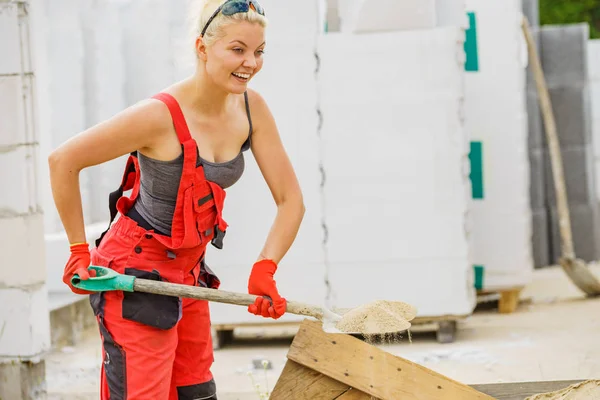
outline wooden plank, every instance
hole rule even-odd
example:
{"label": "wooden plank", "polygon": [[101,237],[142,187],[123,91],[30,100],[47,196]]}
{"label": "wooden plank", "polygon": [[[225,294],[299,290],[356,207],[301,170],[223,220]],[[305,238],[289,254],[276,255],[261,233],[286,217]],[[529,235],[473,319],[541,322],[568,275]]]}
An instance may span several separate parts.
{"label": "wooden plank", "polygon": [[379,400],[372,396],[361,391],[357,389],[351,388],[350,389],[340,396],[334,399],[337,400]]}
{"label": "wooden plank", "polygon": [[394,400],[398,399],[409,400],[436,400],[442,398],[468,400],[493,399],[487,395],[413,362],[391,354],[348,335],[340,334],[328,334],[323,331],[321,323],[305,320],[301,326],[288,352],[289,359],[382,400]]}
{"label": "wooden plank", "polygon": [[570,381],[552,381],[530,382],[501,383],[495,384],[486,384],[470,385],[475,389],[487,394],[498,400],[522,400],[529,396],[541,393],[545,393],[563,389],[573,384],[579,383],[585,380],[574,380]]}
{"label": "wooden plank", "polygon": [[338,398],[350,389],[349,385],[337,381],[318,372],[305,367],[293,361],[288,360],[272,392],[270,399],[283,400],[297,400],[332,400]]}

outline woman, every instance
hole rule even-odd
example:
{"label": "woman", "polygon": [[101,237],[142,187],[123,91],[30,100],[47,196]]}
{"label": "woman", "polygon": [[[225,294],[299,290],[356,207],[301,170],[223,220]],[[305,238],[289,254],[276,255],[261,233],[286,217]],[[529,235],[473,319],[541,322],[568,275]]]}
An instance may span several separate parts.
{"label": "woman", "polygon": [[[87,268],[90,264],[108,267],[122,273],[148,279],[218,288],[220,282],[203,261],[208,242],[221,249],[227,224],[222,217],[225,189],[235,183],[244,171],[244,151],[250,148],[277,204],[278,212],[265,244],[249,273],[248,292],[260,297],[247,310],[253,314],[276,319],[285,313],[286,301],[278,292],[274,278],[277,267],[296,237],[304,212],[301,190],[268,107],[259,94],[247,88],[248,82],[262,69],[266,21],[262,7],[254,0],[205,0],[197,19],[195,49],[198,65],[193,75],[76,136],[52,153],[49,159],[53,196],[71,245],[71,255],[65,267],[63,280],[75,293],[88,294],[99,324],[104,353],[101,378],[101,399],[216,399],[216,388],[210,369],[213,359],[208,302],[142,293],[105,292],[92,294],[71,286],[70,280],[76,273],[83,279],[89,279]],[[114,159],[130,153],[121,187],[110,196],[112,226],[96,241],[96,247],[90,252],[84,230],[78,176],[82,169]],[[132,189],[131,196],[123,196],[123,192]],[[117,211],[121,216],[112,223]]]}

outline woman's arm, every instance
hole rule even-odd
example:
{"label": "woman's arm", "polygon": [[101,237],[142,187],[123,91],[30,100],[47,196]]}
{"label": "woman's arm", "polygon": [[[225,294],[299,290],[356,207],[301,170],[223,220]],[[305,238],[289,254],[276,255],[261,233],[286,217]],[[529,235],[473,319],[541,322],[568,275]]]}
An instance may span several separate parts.
{"label": "woman's arm", "polygon": [[264,99],[256,92],[248,90],[253,121],[252,151],[263,176],[271,192],[277,207],[277,214],[258,260],[269,259],[278,264],[287,252],[295,239],[305,212],[303,197],[300,186],[290,161],[286,153],[273,117]]}
{"label": "woman's arm", "polygon": [[79,172],[85,168],[96,165],[119,157],[140,149],[152,147],[163,133],[168,131],[169,116],[167,108],[161,103],[153,100],[145,100],[121,112],[110,119],[91,128],[71,138],[51,153],[48,159],[52,192],[55,204],[70,244],[87,242],[85,234],[79,179]]}

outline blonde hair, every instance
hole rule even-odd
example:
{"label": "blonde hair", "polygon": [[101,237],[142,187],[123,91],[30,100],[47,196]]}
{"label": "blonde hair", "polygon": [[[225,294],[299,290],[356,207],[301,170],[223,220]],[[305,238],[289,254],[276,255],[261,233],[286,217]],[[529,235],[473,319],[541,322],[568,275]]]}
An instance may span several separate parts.
{"label": "blonde hair", "polygon": [[[262,27],[266,27],[268,22],[266,18],[250,8],[248,12],[244,13],[239,13],[229,16],[225,15],[221,12],[212,20],[205,33],[203,39],[205,45],[210,46],[217,40],[223,36],[223,28],[231,23],[243,21],[260,24]],[[194,41],[200,36],[204,27],[214,12],[226,0],[194,0],[191,4],[190,13],[192,30],[191,35]]]}

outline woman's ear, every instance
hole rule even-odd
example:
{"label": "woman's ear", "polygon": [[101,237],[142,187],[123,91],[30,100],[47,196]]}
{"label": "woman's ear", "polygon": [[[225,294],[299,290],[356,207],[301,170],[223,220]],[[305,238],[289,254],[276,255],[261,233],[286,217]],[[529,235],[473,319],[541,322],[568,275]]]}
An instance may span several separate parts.
{"label": "woman's ear", "polygon": [[204,61],[206,61],[207,57],[206,50],[206,45],[205,45],[202,37],[198,36],[195,43],[197,57],[203,60]]}

